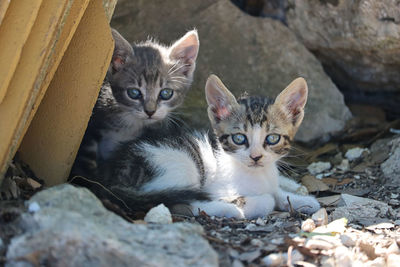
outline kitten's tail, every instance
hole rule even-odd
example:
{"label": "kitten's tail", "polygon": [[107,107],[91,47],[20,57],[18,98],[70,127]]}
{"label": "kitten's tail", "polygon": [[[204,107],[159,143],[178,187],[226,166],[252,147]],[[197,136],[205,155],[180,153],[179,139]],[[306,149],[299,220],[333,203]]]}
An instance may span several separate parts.
{"label": "kitten's tail", "polygon": [[193,188],[167,189],[161,191],[149,192],[138,192],[130,188],[115,186],[110,189],[114,195],[106,198],[122,207],[128,211],[132,211],[136,212],[141,211],[147,211],[151,208],[160,204],[163,204],[169,208],[171,208],[175,205],[180,204],[189,204],[194,201],[205,201],[210,200],[209,194],[201,190]]}
{"label": "kitten's tail", "polygon": [[[171,208],[175,205],[180,204],[189,204],[194,201],[205,201],[210,200],[209,194],[197,188],[188,187],[177,189],[166,189],[161,191],[149,192],[139,192],[132,188],[118,185],[109,188],[104,186],[100,183],[83,177],[77,177],[71,182],[74,184],[86,187],[93,192],[96,196],[102,200],[107,200],[128,212],[146,212],[153,207],[158,205],[163,204],[169,208]],[[85,183],[83,185],[81,180]]]}

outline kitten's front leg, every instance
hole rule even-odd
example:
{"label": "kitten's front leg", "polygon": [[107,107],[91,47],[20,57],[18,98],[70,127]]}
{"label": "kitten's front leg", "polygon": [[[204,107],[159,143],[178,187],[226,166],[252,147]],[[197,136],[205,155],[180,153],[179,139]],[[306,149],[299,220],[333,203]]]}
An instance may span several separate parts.
{"label": "kitten's front leg", "polygon": [[306,187],[289,178],[288,178],[281,175],[279,177],[279,184],[280,188],[284,191],[292,192],[301,195],[308,195],[308,191]]}
{"label": "kitten's front leg", "polygon": [[311,214],[317,211],[320,207],[320,205],[316,198],[312,196],[303,196],[288,192],[278,189],[278,191],[275,195],[276,205],[279,210],[289,211],[289,204],[287,198],[289,197],[290,202],[294,210],[301,212],[308,213],[306,214]]}
{"label": "kitten's front leg", "polygon": [[241,197],[241,201],[238,201],[243,203],[241,203],[244,214],[246,218],[251,219],[265,216],[272,212],[275,206],[275,202],[274,197],[270,194],[267,194],[263,195],[251,196]]}

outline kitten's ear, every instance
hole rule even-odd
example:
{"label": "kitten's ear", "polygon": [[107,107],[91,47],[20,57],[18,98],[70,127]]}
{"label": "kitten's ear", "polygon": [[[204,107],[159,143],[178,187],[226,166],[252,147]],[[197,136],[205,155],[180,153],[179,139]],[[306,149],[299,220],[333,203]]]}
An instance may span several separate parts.
{"label": "kitten's ear", "polygon": [[115,44],[114,50],[111,63],[114,72],[118,72],[128,60],[129,60],[133,53],[133,51],[132,47],[127,40],[126,40],[114,29],[112,29],[112,34]]}
{"label": "kitten's ear", "polygon": [[238,104],[235,98],[232,94],[224,85],[220,79],[215,75],[210,75],[207,80],[205,88],[206,98],[209,107],[208,112],[211,119],[216,119],[216,121],[222,120],[230,116],[234,107],[236,107]]}
{"label": "kitten's ear", "polygon": [[193,74],[195,68],[195,64],[199,49],[199,40],[197,30],[193,30],[188,32],[181,38],[172,45],[169,50],[169,54],[170,58],[174,60],[178,60],[185,64],[185,67],[183,67],[184,75],[189,75]]}
{"label": "kitten's ear", "polygon": [[288,85],[277,97],[274,103],[283,108],[284,111],[291,117],[293,124],[295,128],[299,127],[303,119],[304,115],[304,109],[307,99],[308,91],[308,87],[306,82],[304,78],[297,78]]}

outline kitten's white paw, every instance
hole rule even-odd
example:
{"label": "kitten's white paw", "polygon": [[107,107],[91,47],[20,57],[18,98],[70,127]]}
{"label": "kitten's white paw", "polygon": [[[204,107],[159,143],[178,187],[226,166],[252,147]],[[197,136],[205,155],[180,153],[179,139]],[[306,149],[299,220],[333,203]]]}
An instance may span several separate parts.
{"label": "kitten's white paw", "polygon": [[275,201],[273,196],[269,194],[264,194],[266,195],[255,196],[251,196],[245,197],[245,201],[243,209],[245,217],[249,219],[251,219],[265,216],[272,212],[274,208],[275,204]]}

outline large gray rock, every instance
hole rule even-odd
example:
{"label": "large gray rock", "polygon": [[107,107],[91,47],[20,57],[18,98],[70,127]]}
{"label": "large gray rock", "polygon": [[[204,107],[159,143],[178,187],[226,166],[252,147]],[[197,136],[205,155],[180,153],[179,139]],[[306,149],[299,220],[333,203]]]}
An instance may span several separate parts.
{"label": "large gray rock", "polygon": [[343,100],[343,96],[325,73],[317,59],[299,42],[294,34],[280,22],[267,18],[258,18],[247,15],[241,11],[228,0],[178,0],[170,1],[156,0],[150,1],[140,0],[136,1],[120,0],[115,11],[112,26],[118,30],[130,41],[146,39],[149,35],[157,37],[162,43],[168,43],[184,34],[188,30],[195,28],[199,30],[200,49],[194,83],[183,110],[194,126],[208,126],[205,104],[204,87],[207,77],[212,73],[218,75],[227,86],[237,97],[246,91],[250,94],[256,94],[274,97],[294,79],[300,76],[304,77],[309,85],[309,98],[307,106],[305,119],[296,138],[305,142],[327,136],[342,129],[346,120],[350,117],[350,113]]}
{"label": "large gray rock", "polygon": [[388,183],[389,183],[393,186],[395,186],[399,187],[400,185],[400,137],[397,137],[392,140],[387,144],[390,148],[389,156],[387,160],[383,162],[380,166],[383,173]]}
{"label": "large gray rock", "polygon": [[74,187],[70,185],[61,185],[38,193],[29,201],[31,210],[37,210],[32,214],[23,214],[21,223],[26,231],[23,235],[13,238],[6,254],[7,262],[6,266],[26,266],[41,265],[62,266],[198,266],[218,266],[217,255],[207,242],[200,236],[203,232],[201,226],[185,223],[179,223],[167,225],[142,225],[129,223],[113,213],[106,210],[98,199],[86,189]]}
{"label": "large gray rock", "polygon": [[359,90],[371,92],[400,92],[400,2],[396,0],[359,0],[355,1],[339,0],[289,0],[289,9],[286,16],[289,27],[295,32],[306,46],[315,53],[325,66],[331,78],[344,89],[355,91]]}

